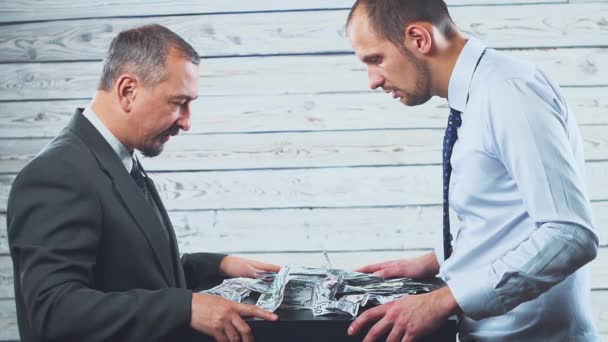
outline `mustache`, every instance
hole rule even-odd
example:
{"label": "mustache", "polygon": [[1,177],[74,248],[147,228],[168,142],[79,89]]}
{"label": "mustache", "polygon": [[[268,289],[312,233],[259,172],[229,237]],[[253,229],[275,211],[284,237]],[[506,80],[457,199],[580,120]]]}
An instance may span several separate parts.
{"label": "mustache", "polygon": [[178,134],[180,130],[179,126],[175,125],[172,126],[161,134],[163,136],[170,135],[174,136]]}

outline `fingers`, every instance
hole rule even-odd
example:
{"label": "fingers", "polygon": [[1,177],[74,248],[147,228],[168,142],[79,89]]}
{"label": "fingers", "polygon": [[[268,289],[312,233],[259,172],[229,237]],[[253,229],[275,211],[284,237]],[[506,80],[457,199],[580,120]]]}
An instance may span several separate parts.
{"label": "fingers", "polygon": [[358,334],[363,328],[371,323],[376,321],[383,317],[386,313],[389,307],[388,305],[381,305],[366,311],[358,318],[352,323],[348,329],[348,334],[352,336]]}
{"label": "fingers", "polygon": [[262,262],[253,260],[251,260],[251,265],[255,268],[260,271],[273,272],[279,272],[281,268],[281,266]]}
{"label": "fingers", "polygon": [[224,332],[229,342],[239,342],[240,340],[240,335],[232,324],[229,323],[224,326]]}
{"label": "fingers", "polygon": [[406,330],[405,335],[402,340],[402,342],[414,342],[415,340],[415,336],[407,333],[407,331]]}
{"label": "fingers", "polygon": [[374,273],[381,270],[388,268],[392,268],[397,267],[403,261],[401,260],[393,260],[389,261],[367,265],[355,270],[356,272],[369,273]]}
{"label": "fingers", "polygon": [[233,325],[236,329],[240,335],[243,342],[253,342],[254,340],[251,328],[250,327],[244,320],[237,316],[235,316],[232,320]]}
{"label": "fingers", "polygon": [[387,342],[400,342],[406,333],[402,327],[398,324],[394,324],[390,334],[389,335],[386,341]]}
{"label": "fingers", "polygon": [[212,335],[216,342],[229,342],[228,338],[225,333],[224,331],[220,331]]}
{"label": "fingers", "polygon": [[356,272],[366,273],[370,273],[375,272],[381,269],[384,263],[379,263],[375,264],[372,264],[361,267],[354,270]]}
{"label": "fingers", "polygon": [[240,316],[256,317],[261,319],[273,321],[278,319],[277,315],[253,305],[243,304],[239,304],[237,307],[238,313],[239,311]]}
{"label": "fingers", "polygon": [[363,342],[372,342],[380,339],[381,337],[386,336],[387,332],[393,327],[394,322],[390,320],[385,317],[373,326],[368,333]]}
{"label": "fingers", "polygon": [[383,278],[391,278],[396,277],[401,275],[402,271],[398,266],[389,266],[373,273],[376,276]]}

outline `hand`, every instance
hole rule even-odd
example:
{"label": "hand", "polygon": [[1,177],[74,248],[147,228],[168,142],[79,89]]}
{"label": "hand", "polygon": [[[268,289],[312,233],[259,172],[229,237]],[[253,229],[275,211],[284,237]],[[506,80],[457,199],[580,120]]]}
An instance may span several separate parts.
{"label": "hand", "polygon": [[400,259],[369,265],[356,269],[357,272],[370,273],[383,278],[388,278],[405,277],[414,279],[435,277],[439,270],[439,265],[435,253],[431,252],[422,256],[410,259]]}
{"label": "hand", "polygon": [[378,340],[388,334],[387,342],[393,342],[397,341],[410,342],[421,336],[428,334],[439,328],[447,318],[459,312],[459,307],[448,287],[447,286],[427,294],[406,296],[392,302],[367,310],[351,324],[347,333],[352,336],[360,332],[362,328],[373,322],[378,321],[369,331],[363,342],[370,342]]}
{"label": "hand", "polygon": [[238,341],[253,342],[253,335],[250,327],[242,318],[243,316],[256,317],[267,320],[275,321],[279,317],[272,313],[252,305],[237,303],[218,296],[200,293],[194,293],[192,299],[191,320],[190,324],[192,328],[205,334],[212,336],[216,341],[223,342],[229,341],[230,342]]}
{"label": "hand", "polygon": [[270,272],[278,272],[282,267],[253,260],[232,256],[225,256],[220,263],[220,271],[222,276],[234,278],[235,277],[242,277],[255,278],[257,272],[263,271]]}

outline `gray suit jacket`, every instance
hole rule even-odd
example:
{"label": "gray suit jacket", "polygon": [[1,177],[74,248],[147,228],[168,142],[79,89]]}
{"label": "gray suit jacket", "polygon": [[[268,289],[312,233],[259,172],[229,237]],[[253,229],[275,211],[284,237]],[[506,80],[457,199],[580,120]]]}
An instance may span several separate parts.
{"label": "gray suit jacket", "polygon": [[192,289],[198,289],[219,275],[219,264],[224,255],[205,253],[188,254],[180,258],[173,228],[153,183],[148,184],[169,232],[169,242],[161,222],[111,147],[78,109],[67,127],[26,166],[15,179],[9,196],[7,219],[9,245],[14,267],[14,284],[20,335],[23,342],[54,341],[168,341],[200,340],[189,327]]}

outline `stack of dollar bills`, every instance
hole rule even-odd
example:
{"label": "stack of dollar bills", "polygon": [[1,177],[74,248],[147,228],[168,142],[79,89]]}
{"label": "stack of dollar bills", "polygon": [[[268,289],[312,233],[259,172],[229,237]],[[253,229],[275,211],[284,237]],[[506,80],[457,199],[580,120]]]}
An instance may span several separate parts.
{"label": "stack of dollar bills", "polygon": [[283,267],[278,273],[264,272],[257,273],[257,279],[247,278],[233,278],[224,280],[222,284],[201,292],[220,296],[224,298],[238,302],[242,302],[248,297],[254,294],[259,294],[256,305],[266,310],[273,312],[278,309],[285,310],[295,310],[306,309],[311,310],[315,316],[330,314],[348,314],[354,317],[358,314],[360,308],[369,305],[378,305],[386,303],[407,295],[424,293],[434,290],[438,285],[418,282],[408,278],[384,279],[373,275],[330,268],[313,268],[287,265]]}

